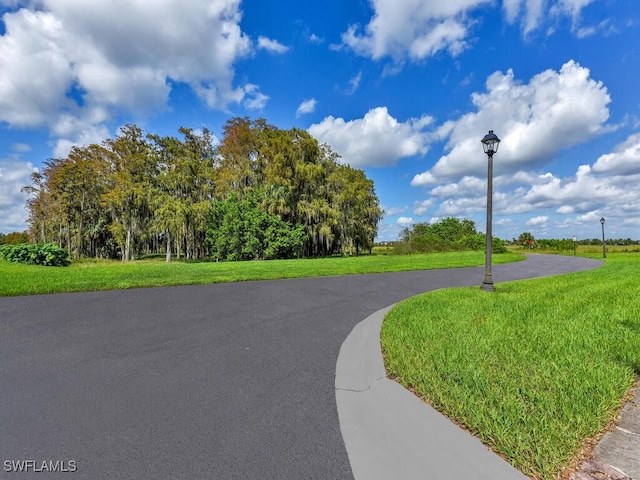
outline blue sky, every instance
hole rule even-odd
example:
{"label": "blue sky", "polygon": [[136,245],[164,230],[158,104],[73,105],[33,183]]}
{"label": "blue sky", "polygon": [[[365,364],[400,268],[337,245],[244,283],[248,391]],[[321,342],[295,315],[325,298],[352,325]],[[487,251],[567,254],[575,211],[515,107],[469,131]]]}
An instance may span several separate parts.
{"label": "blue sky", "polygon": [[300,127],[333,147],[345,163],[364,170],[373,181],[386,214],[379,228],[379,240],[394,240],[405,226],[451,216],[473,219],[481,232],[485,227],[487,161],[479,142],[490,128],[503,140],[494,159],[494,235],[508,240],[526,231],[538,238],[598,238],[601,234],[600,217],[606,217],[606,237],[640,239],[640,13],[635,0],[327,0],[323,2],[239,0],[91,0],[0,0],[0,232],[26,229],[25,195],[19,190],[46,159],[65,156],[71,146],[102,142],[126,123],[136,123],[149,132],[177,136],[179,127],[208,128],[219,136],[226,119],[238,116],[261,117],[282,129]]}

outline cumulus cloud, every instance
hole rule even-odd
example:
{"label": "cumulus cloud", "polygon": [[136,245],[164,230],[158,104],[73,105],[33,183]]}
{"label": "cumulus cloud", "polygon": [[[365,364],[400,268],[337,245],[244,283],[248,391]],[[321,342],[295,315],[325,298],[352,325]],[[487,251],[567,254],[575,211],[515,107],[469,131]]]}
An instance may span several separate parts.
{"label": "cumulus cloud", "polygon": [[507,73],[497,72],[489,77],[486,83],[487,93],[473,93],[472,100],[477,110],[447,124],[442,133],[448,135],[447,152],[429,171],[416,175],[411,184],[415,186],[429,186],[468,175],[477,176],[486,175],[486,163],[480,149],[480,140],[486,132],[486,125],[492,126],[502,141],[494,160],[495,170],[497,174],[513,173],[542,165],[551,159],[559,151],[579,144],[591,139],[605,130],[605,123],[609,116],[610,97],[606,88],[602,83],[590,78],[590,70],[570,60],[558,71],[548,70],[536,75],[526,84],[517,81],[511,69]]}
{"label": "cumulus cloud", "polygon": [[[370,0],[374,13],[368,24],[363,28],[358,25],[350,25],[342,35],[342,45],[350,48],[357,54],[377,60],[389,56],[398,63],[407,58],[415,61],[431,57],[445,50],[454,57],[466,48],[474,25],[479,20],[472,15],[480,7],[495,4],[490,0],[457,0],[453,1],[431,0]],[[595,0],[503,0],[502,6],[507,23],[521,22],[524,36],[539,28],[548,21],[553,21],[560,17],[571,17],[574,32],[579,32],[578,26],[582,10]]]}
{"label": "cumulus cloud", "polygon": [[[542,175],[539,181],[533,185],[520,199],[535,208],[560,208],[567,205],[582,205],[582,209],[591,208],[595,205],[612,202],[617,203],[628,197],[630,192],[626,191],[629,186],[630,178],[626,180],[615,177],[600,178],[593,175],[591,167],[587,165],[581,165],[573,178],[563,178],[550,174]],[[637,175],[635,181],[640,176]]]}
{"label": "cumulus cloud", "polygon": [[409,226],[415,223],[412,217],[401,217],[399,218],[398,218],[396,223],[399,225],[404,226]]}
{"label": "cumulus cloud", "polygon": [[[73,140],[65,138],[60,138],[56,141],[53,152],[54,158],[63,158],[67,156],[73,146],[81,145],[100,144],[104,141],[105,138],[109,138],[110,133],[107,127],[103,125],[94,125],[88,122],[84,125],[77,125],[78,133],[74,135],[72,130],[69,131],[69,135],[73,135]],[[67,119],[72,123],[74,123],[72,118]]]}
{"label": "cumulus cloud", "polygon": [[30,163],[25,162],[13,159],[0,159],[0,232],[7,233],[14,231],[23,231],[28,214],[26,208],[27,195],[21,191],[22,187],[31,183],[30,176],[34,170],[34,166]]}
{"label": "cumulus cloud", "polygon": [[315,98],[305,100],[301,103],[296,112],[296,117],[314,112],[317,102]]}
{"label": "cumulus cloud", "polygon": [[386,107],[378,107],[367,112],[363,118],[347,121],[342,118],[326,117],[321,123],[311,125],[308,130],[310,134],[321,142],[331,145],[335,151],[341,155],[344,162],[359,168],[367,166],[372,167],[386,166],[395,164],[399,159],[425,153],[428,149],[425,128],[432,123],[433,119],[428,116],[410,119],[405,122],[400,122],[390,115]]}
{"label": "cumulus cloud", "polygon": [[600,156],[593,166],[593,172],[618,175],[640,174],[640,133],[636,133],[628,137],[627,140],[620,145],[611,153]]}
{"label": "cumulus cloud", "polygon": [[428,0],[371,0],[374,15],[362,34],[358,26],[352,24],[342,36],[343,43],[360,55],[378,59],[388,56],[400,61],[405,55],[415,60],[430,57],[443,50],[457,56],[466,46],[466,39],[471,21],[465,14],[478,6],[489,3],[491,0],[458,0],[454,1]]}
{"label": "cumulus cloud", "polygon": [[[563,177],[549,172],[536,175],[529,173],[519,175],[521,182],[508,182],[502,177],[496,177],[493,199],[494,222],[499,228],[498,235],[504,236],[504,231],[513,229],[512,217],[520,217],[519,223],[537,231],[537,235],[551,235],[560,238],[572,235],[576,232],[599,228],[599,219],[604,215],[612,228],[611,235],[615,237],[615,228],[640,223],[640,194],[636,186],[640,180],[640,172],[604,175],[596,173],[592,165],[580,165],[574,175]],[[430,197],[423,202],[417,202],[414,211],[423,215],[429,211],[435,216],[467,216],[482,220],[486,206],[486,196],[476,194],[469,186],[469,179],[464,179],[458,187],[455,183],[436,186],[429,191]],[[615,150],[624,150],[622,146],[632,142],[628,140]],[[510,237],[522,232],[510,231]],[[552,227],[556,230],[546,230]]]}
{"label": "cumulus cloud", "polygon": [[538,216],[528,220],[525,224],[527,226],[538,226],[546,224],[548,222],[549,218],[548,216]]}
{"label": "cumulus cloud", "polygon": [[277,54],[281,54],[286,53],[290,48],[278,42],[277,40],[273,40],[263,36],[259,36],[258,41],[258,48],[265,50],[271,53]]}
{"label": "cumulus cloud", "polygon": [[142,113],[165,108],[173,82],[187,84],[209,107],[223,109],[230,103],[238,103],[250,96],[254,102],[261,102],[260,92],[234,85],[234,63],[252,52],[251,40],[241,31],[240,0],[192,0],[187,8],[178,0],[168,0],[154,4],[152,15],[146,2],[121,0],[39,0],[37,9],[30,3],[18,10],[4,14],[5,33],[0,38],[0,120],[17,127],[47,127],[58,130],[61,123],[70,127],[65,131],[52,133],[71,137],[87,127],[99,125],[117,112]]}
{"label": "cumulus cloud", "polygon": [[464,176],[459,182],[446,184],[438,186],[432,189],[430,193],[436,197],[444,198],[464,196],[472,195],[475,196],[480,196],[486,193],[487,189],[486,180],[470,176]]}

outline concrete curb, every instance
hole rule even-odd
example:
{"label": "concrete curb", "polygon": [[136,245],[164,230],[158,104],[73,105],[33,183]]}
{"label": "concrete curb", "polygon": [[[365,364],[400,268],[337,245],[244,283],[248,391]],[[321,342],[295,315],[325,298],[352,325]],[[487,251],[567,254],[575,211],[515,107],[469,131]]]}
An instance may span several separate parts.
{"label": "concrete curb", "polygon": [[497,480],[526,479],[527,477],[485,446],[476,438],[456,425],[395,382],[386,377],[379,341],[380,329],[385,315],[392,307],[388,307],[377,312],[356,325],[343,344],[337,361],[335,386],[337,407],[341,431],[355,479],[384,480],[391,478],[415,479],[426,478],[435,480],[456,478]]}
{"label": "concrete curb", "polygon": [[634,396],[624,407],[620,414],[618,425],[612,430],[606,433],[598,443],[594,451],[594,457],[605,464],[609,465],[622,474],[622,478],[636,479],[640,480],[640,381],[635,390]]}

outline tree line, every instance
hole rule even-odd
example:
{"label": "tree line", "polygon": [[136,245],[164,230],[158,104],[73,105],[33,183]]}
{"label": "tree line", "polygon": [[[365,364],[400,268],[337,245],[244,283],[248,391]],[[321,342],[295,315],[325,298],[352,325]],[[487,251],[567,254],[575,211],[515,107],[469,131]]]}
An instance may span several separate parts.
{"label": "tree line", "polygon": [[132,124],[122,127],[116,137],[85,147],[73,147],[67,157],[48,160],[42,170],[31,174],[32,183],[23,189],[28,192],[29,236],[33,243],[52,243],[68,250],[72,257],[120,258],[126,261],[143,254],[165,254],[168,262],[173,256],[194,259],[209,257],[229,259],[287,258],[297,256],[313,257],[339,253],[356,253],[372,247],[382,213],[373,183],[362,171],[340,163],[338,155],[327,145],[321,145],[307,132],[299,129],[281,130],[261,119],[233,118],[224,125],[222,140],[218,144],[210,130],[179,129],[180,137],[151,134]]}
{"label": "tree line", "polygon": [[[426,253],[452,251],[481,250],[486,249],[486,236],[476,230],[475,221],[466,218],[461,220],[454,217],[448,217],[434,223],[418,223],[403,229],[399,237],[399,241],[394,243],[394,252],[399,254],[410,253]],[[507,251],[505,242],[497,237],[492,237],[492,253],[503,253]]]}
{"label": "tree line", "polygon": [[[537,239],[529,232],[524,232],[519,235],[518,239],[513,238],[510,244],[532,249],[537,248],[541,249],[562,251],[567,250],[572,250],[575,245],[588,245],[593,246],[602,244],[602,238],[580,239],[573,240],[573,238],[553,239]],[[605,239],[605,243],[609,245],[617,245],[621,246],[634,245],[638,244],[639,242],[630,238],[625,238],[611,239]]]}

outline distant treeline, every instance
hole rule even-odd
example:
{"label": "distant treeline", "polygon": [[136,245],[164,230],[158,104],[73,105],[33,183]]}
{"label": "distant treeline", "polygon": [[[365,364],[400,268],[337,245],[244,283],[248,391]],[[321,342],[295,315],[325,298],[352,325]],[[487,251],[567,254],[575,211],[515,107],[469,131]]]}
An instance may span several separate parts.
{"label": "distant treeline", "polygon": [[[449,217],[435,223],[421,223],[415,224],[410,228],[405,228],[401,233],[398,242],[394,242],[394,252],[399,254],[410,253],[426,253],[451,251],[482,250],[486,248],[486,236],[476,230],[475,222],[466,218],[462,220],[453,217]],[[492,237],[492,253],[503,253],[507,251],[505,242],[497,237]]]}
{"label": "distant treeline", "polygon": [[310,257],[349,252],[357,253],[372,246],[382,214],[372,181],[362,171],[339,163],[337,154],[301,129],[280,130],[261,119],[233,118],[225,124],[219,145],[207,129],[198,132],[185,128],[180,129],[181,138],[146,134],[137,125],[126,125],[115,138],[83,148],[74,147],[66,158],[49,159],[42,170],[32,175],[32,184],[24,188],[29,194],[29,238],[32,243],[53,243],[68,250],[73,257],[91,257],[131,259],[138,255],[159,253],[192,259],[210,257],[225,259],[281,258],[296,256]]}
{"label": "distant treeline", "polygon": [[15,245],[19,244],[28,243],[29,239],[28,232],[24,231],[25,232],[12,232],[5,234],[0,232],[0,245]]}
{"label": "distant treeline", "polygon": [[[518,239],[514,238],[508,243],[512,245],[519,245],[526,248],[535,249],[566,251],[574,249],[574,242],[573,238],[554,239],[535,239],[530,232],[523,232]],[[605,243],[609,245],[617,245],[622,246],[633,245],[637,245],[639,242],[630,238],[624,239],[606,239]],[[591,239],[576,239],[575,245],[602,245],[602,238],[593,238]]]}

